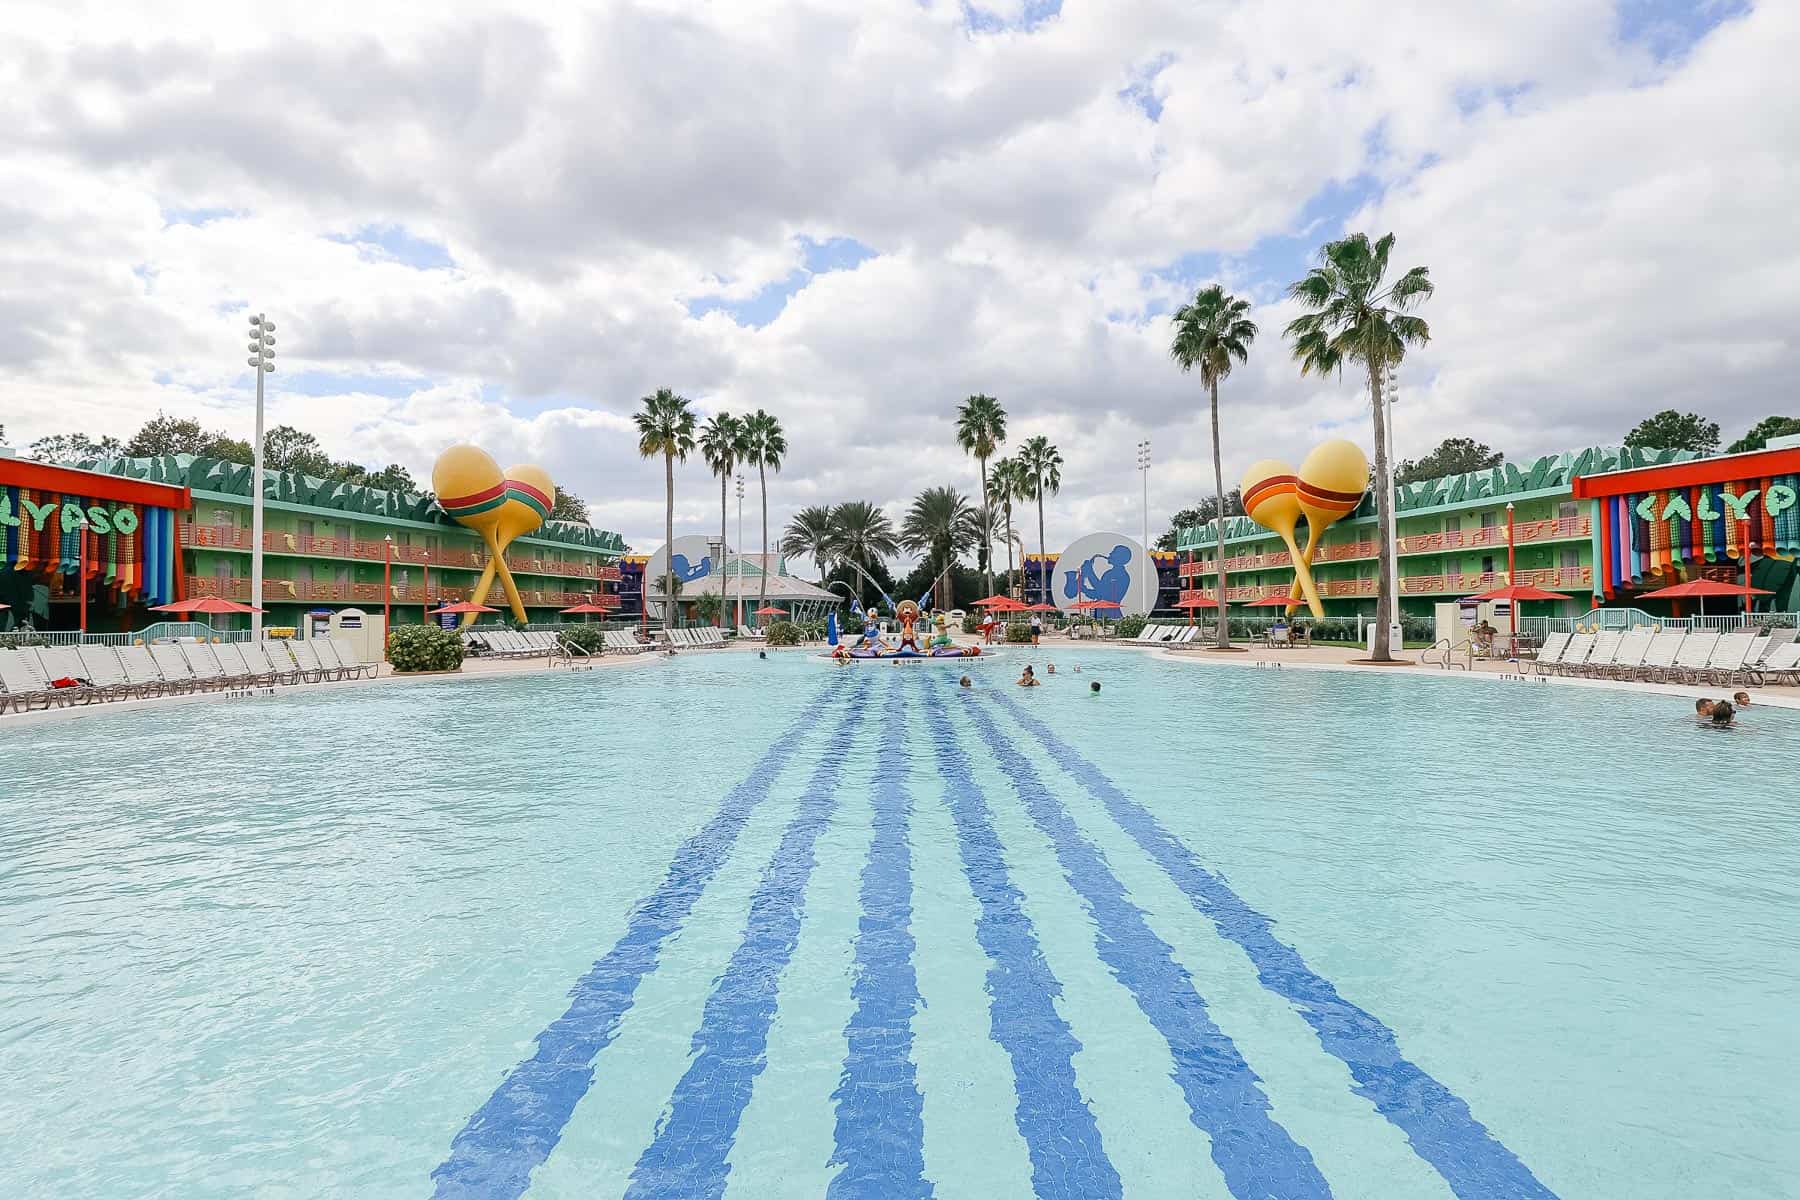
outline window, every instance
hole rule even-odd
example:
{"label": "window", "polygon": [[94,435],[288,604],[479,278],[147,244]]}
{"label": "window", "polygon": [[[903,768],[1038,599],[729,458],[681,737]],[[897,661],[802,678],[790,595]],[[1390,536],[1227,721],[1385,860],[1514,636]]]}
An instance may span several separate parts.
{"label": "window", "polygon": [[1494,528],[1499,524],[1499,513],[1492,510],[1481,513],[1481,526],[1483,529]]}
{"label": "window", "polygon": [[234,515],[232,509],[216,507],[211,510],[211,523],[217,526],[230,527],[234,525]]}
{"label": "window", "polygon": [[1559,550],[1559,567],[1563,569],[1578,569],[1581,565],[1579,548],[1569,547]]}
{"label": "window", "polygon": [[1491,555],[1483,555],[1481,562],[1481,572],[1484,574],[1492,574],[1495,570],[1495,558]]}
{"label": "window", "polygon": [[1558,503],[1557,516],[1559,520],[1572,520],[1578,518],[1580,514],[1580,506],[1578,502],[1570,500]]}
{"label": "window", "polygon": [[1443,528],[1446,533],[1455,533],[1460,532],[1461,524],[1461,520],[1460,516],[1445,516]]}
{"label": "window", "polygon": [[315,527],[313,521],[308,519],[301,519],[298,523],[298,532],[301,537],[311,538],[314,534]]}

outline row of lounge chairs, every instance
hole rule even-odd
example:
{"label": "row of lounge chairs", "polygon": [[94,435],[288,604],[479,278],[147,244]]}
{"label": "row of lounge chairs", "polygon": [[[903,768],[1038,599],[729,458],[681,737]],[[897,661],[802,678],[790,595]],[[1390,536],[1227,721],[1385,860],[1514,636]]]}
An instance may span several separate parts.
{"label": "row of lounge chairs", "polygon": [[[127,646],[81,645],[0,650],[0,713],[107,701],[355,678],[374,673],[377,664],[362,663],[346,639],[311,639],[236,643],[174,642]],[[79,680],[76,686],[53,687],[53,680]]]}
{"label": "row of lounge chairs", "polygon": [[602,637],[606,653],[638,654],[656,649],[654,643],[640,642],[629,629],[607,630]]}
{"label": "row of lounge chairs", "polygon": [[1535,673],[1669,683],[1761,686],[1767,683],[1800,683],[1800,642],[1794,641],[1795,630],[1783,629],[1767,635],[1747,630],[1725,633],[1710,629],[1654,628],[1641,626],[1625,631],[1605,631],[1595,634],[1550,634],[1529,668]]}
{"label": "row of lounge chairs", "polygon": [[466,647],[475,649],[484,656],[510,658],[550,657],[565,652],[556,634],[549,631],[515,631],[499,629],[471,629],[462,632]]}
{"label": "row of lounge chairs", "polygon": [[701,649],[706,648],[722,648],[728,645],[721,629],[709,626],[700,626],[686,629],[668,629],[664,631],[671,645],[677,648]]}
{"label": "row of lounge chairs", "polygon": [[1192,641],[1199,635],[1200,629],[1199,625],[1172,625],[1153,623],[1146,623],[1138,635],[1128,640],[1131,644],[1161,644],[1176,645],[1185,644]]}

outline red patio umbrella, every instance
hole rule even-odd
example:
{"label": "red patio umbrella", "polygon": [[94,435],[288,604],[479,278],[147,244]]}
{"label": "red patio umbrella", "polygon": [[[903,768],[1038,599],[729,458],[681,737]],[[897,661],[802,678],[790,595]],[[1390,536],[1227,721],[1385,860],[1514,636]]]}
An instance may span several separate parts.
{"label": "red patio umbrella", "polygon": [[772,605],[766,605],[753,611],[753,615],[760,616],[781,616],[786,615],[785,611]]}
{"label": "red patio umbrella", "polygon": [[1565,594],[1548,591],[1529,584],[1510,584],[1505,586],[1465,598],[1476,601],[1491,601],[1504,599],[1511,602],[1509,609],[1511,657],[1517,658],[1517,635],[1518,605],[1525,600],[1553,601],[1574,599]]}
{"label": "red patio umbrella", "polygon": [[1755,588],[1746,584],[1720,582],[1702,577],[1678,584],[1639,594],[1638,599],[1673,599],[1696,598],[1700,601],[1701,616],[1705,616],[1705,597],[1729,596],[1743,598],[1747,615],[1749,610],[1749,597],[1756,595],[1771,595],[1770,590]]}
{"label": "red patio umbrella", "polygon": [[1190,609],[1203,608],[1215,608],[1219,607],[1218,601],[1210,597],[1204,596],[1195,596],[1182,599],[1175,603],[1174,607]]}
{"label": "red patio umbrella", "polygon": [[972,602],[972,607],[1002,606],[1019,603],[1011,597],[997,594]]}
{"label": "red patio umbrella", "polygon": [[1061,611],[1057,605],[1046,603],[1039,603],[1025,607],[1025,611],[1038,612],[1056,612]]}
{"label": "red patio umbrella", "polygon": [[218,597],[200,597],[152,607],[150,611],[164,612],[182,615],[205,614],[209,616],[208,629],[212,629],[210,617],[215,613],[238,614],[261,613],[264,609]]}
{"label": "red patio umbrella", "polygon": [[496,608],[470,602],[455,602],[430,611],[425,615],[458,615],[474,613],[494,613],[500,611]]}

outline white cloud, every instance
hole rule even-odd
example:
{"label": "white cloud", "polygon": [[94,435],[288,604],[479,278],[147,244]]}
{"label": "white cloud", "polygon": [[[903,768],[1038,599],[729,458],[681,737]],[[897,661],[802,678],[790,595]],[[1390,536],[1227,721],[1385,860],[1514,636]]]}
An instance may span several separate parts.
{"label": "white cloud", "polygon": [[[662,471],[637,457],[626,415],[644,392],[673,385],[709,410],[764,406],[786,422],[792,453],[770,488],[773,529],[797,506],[865,496],[897,511],[920,486],[977,479],[950,439],[951,409],[969,391],[1000,395],[1016,435],[1049,434],[1068,459],[1063,492],[1046,513],[1052,545],[1093,526],[1140,527],[1132,444],[1153,437],[1152,525],[1211,489],[1210,450],[1198,384],[1167,362],[1165,313],[1211,268],[1258,300],[1263,332],[1249,364],[1224,387],[1226,478],[1267,453],[1297,457],[1322,429],[1362,431],[1366,419],[1353,383],[1299,379],[1280,337],[1300,250],[1354,225],[1399,234],[1399,259],[1433,267],[1433,344],[1403,372],[1402,453],[1467,432],[1518,455],[1615,438],[1642,414],[1670,404],[1707,411],[1732,431],[1779,409],[1794,368],[1797,91],[1782,53],[1797,33],[1794,7],[1763,4],[1674,58],[1618,41],[1616,16],[1601,4],[1274,3],[1202,8],[1181,0],[1065,1],[1059,14],[1021,30],[1039,4],[980,5],[1015,28],[971,31],[949,0],[566,6],[373,6],[314,2],[242,6],[14,4],[0,44],[0,415],[14,443],[74,427],[127,433],[159,407],[246,431],[243,306],[267,310],[282,326],[271,418],[314,429],[336,453],[426,471],[439,446],[472,437],[507,462],[534,457],[590,502],[597,520],[647,548],[661,541]],[[880,257],[815,277],[760,329],[687,309],[699,297],[751,303],[802,265],[799,237],[855,237]],[[334,239],[391,228],[445,247],[454,265],[430,270]],[[679,471],[677,524],[699,531],[716,519],[716,485],[697,458]]]}

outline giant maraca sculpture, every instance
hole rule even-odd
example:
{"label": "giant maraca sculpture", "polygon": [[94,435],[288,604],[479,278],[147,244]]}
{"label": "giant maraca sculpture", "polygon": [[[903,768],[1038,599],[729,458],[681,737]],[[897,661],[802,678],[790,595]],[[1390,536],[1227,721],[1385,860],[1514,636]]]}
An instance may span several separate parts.
{"label": "giant maraca sculpture", "polygon": [[1301,514],[1297,477],[1289,465],[1279,460],[1268,459],[1255,462],[1241,478],[1240,489],[1245,512],[1251,519],[1277,533],[1287,545],[1295,569],[1297,585],[1301,587],[1315,616],[1322,618],[1324,614],[1309,571],[1295,540],[1296,527]]}
{"label": "giant maraca sculpture", "polygon": [[[1297,479],[1298,506],[1308,521],[1308,541],[1300,560],[1308,583],[1307,597],[1315,616],[1321,616],[1316,595],[1311,586],[1310,569],[1325,530],[1357,508],[1367,487],[1369,469],[1366,457],[1354,443],[1341,439],[1334,439],[1317,445],[1302,462]],[[1301,593],[1298,572],[1295,586],[1290,591],[1290,612],[1297,608]]]}
{"label": "giant maraca sculpture", "polygon": [[527,463],[503,471],[488,453],[471,445],[457,445],[442,452],[433,468],[433,484],[441,508],[454,520],[482,535],[490,558],[471,598],[474,603],[483,604],[496,577],[500,580],[515,618],[523,623],[528,617],[503,556],[506,546],[515,538],[538,529],[554,505],[555,488],[544,469]]}

